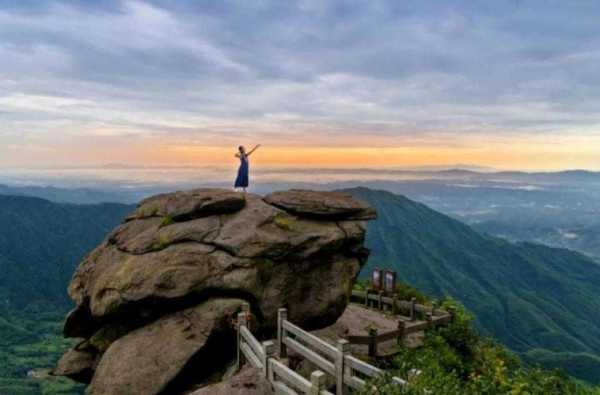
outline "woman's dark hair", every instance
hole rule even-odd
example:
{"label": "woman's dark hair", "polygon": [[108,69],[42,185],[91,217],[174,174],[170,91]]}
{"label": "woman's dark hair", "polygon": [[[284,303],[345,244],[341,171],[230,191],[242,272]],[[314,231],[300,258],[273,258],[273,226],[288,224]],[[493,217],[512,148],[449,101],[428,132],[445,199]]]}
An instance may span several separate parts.
{"label": "woman's dark hair", "polygon": [[242,152],[244,147],[240,145],[238,148],[239,152]]}

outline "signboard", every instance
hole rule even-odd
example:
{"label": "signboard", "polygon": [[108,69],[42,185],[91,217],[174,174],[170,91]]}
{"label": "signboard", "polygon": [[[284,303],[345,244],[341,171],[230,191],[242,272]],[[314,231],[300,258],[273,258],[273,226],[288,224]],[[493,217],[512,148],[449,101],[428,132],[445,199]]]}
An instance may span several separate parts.
{"label": "signboard", "polygon": [[392,271],[387,271],[386,269],[384,279],[384,290],[390,294],[395,292],[396,282],[396,272]]}
{"label": "signboard", "polygon": [[382,274],[383,274],[381,269],[375,268],[372,272],[372,289],[377,290],[381,290],[383,287],[382,280]]}

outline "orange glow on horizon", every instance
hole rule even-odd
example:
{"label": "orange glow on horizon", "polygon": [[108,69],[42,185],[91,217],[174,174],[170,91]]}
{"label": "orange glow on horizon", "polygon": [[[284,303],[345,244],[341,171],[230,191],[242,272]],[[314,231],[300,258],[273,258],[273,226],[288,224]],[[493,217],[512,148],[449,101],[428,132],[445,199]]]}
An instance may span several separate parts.
{"label": "orange glow on horizon", "polygon": [[[446,166],[463,164],[494,167],[498,169],[537,170],[585,169],[600,170],[600,136],[563,135],[550,138],[546,136],[522,136],[504,137],[479,135],[468,138],[440,140],[432,144],[405,144],[401,146],[368,147],[350,146],[287,146],[265,143],[251,158],[253,166],[298,167],[331,167],[346,168],[369,167],[406,167],[436,165]],[[104,137],[64,142],[58,146],[44,145],[39,146],[25,145],[11,147],[0,161],[0,165],[7,166],[41,167],[48,166],[90,166],[114,163],[137,166],[237,166],[236,146],[188,144],[184,141],[175,143],[163,138],[147,138],[135,139]]]}
{"label": "orange glow on horizon", "polygon": [[[349,147],[277,147],[263,146],[251,157],[254,165],[276,166],[335,167],[347,168],[366,167],[407,167],[416,166],[466,164],[495,167],[501,169],[545,170],[583,168],[600,169],[600,152],[597,145],[579,145],[570,149],[561,144],[543,147],[538,144],[504,145],[495,144],[478,148],[468,147],[463,148],[447,147],[434,148],[418,147],[365,148]],[[216,147],[172,147],[162,158],[166,163],[181,163],[207,165],[238,163],[234,155],[235,149]],[[596,165],[590,168],[590,162]]]}

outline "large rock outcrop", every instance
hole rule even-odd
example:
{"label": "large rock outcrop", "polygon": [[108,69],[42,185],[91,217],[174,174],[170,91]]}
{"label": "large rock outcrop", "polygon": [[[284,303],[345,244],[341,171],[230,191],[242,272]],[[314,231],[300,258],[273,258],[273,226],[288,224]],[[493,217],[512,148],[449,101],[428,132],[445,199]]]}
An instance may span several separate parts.
{"label": "large rock outcrop", "polygon": [[205,189],[154,196],[145,200],[80,264],[69,286],[69,294],[77,305],[65,321],[65,335],[85,339],[61,359],[54,373],[90,383],[89,394],[151,394],[180,392],[214,375],[230,361],[235,351],[234,331],[231,323],[243,303],[250,303],[257,331],[267,337],[272,336],[278,307],[288,307],[290,320],[308,329],[322,328],[335,322],[347,305],[353,281],[369,254],[363,245],[367,220],[376,217],[371,208],[347,195],[335,192],[293,191],[277,192],[265,197],[213,189]]}

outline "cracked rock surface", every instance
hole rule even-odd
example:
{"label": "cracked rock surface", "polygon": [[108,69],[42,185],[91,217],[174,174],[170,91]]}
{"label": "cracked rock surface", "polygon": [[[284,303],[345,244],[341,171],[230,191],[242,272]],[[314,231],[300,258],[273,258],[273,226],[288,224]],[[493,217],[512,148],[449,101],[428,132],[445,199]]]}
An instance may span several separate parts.
{"label": "cracked rock surface", "polygon": [[241,371],[232,377],[222,382],[210,385],[192,393],[191,395],[274,395],[274,392],[268,383],[266,379],[263,378],[260,370],[250,367],[244,367]]}
{"label": "cracked rock surface", "polygon": [[[207,380],[217,365],[225,366],[235,351],[235,338],[227,324],[245,302],[250,303],[259,333],[266,337],[272,336],[278,307],[287,307],[290,320],[307,329],[317,329],[333,324],[343,312],[348,302],[353,282],[369,253],[363,246],[367,220],[375,218],[375,212],[367,205],[343,193],[293,190],[273,193],[265,197],[216,189],[203,189],[159,195],[142,201],[136,210],[84,259],[76,271],[69,287],[69,294],[77,305],[65,320],[65,336],[83,338],[82,342],[63,357],[54,373],[90,383],[90,394],[145,394],[174,393]],[[222,355],[206,365],[202,359],[206,350],[221,349]]]}

